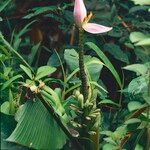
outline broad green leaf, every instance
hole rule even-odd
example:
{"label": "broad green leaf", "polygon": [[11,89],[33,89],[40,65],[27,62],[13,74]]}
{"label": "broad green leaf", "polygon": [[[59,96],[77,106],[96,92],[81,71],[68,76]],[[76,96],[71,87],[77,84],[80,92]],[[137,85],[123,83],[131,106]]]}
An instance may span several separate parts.
{"label": "broad green leaf", "polygon": [[128,103],[128,108],[130,112],[141,108],[142,106],[142,104],[140,102],[136,101],[132,101]]}
{"label": "broad green leaf", "polygon": [[129,64],[129,60],[127,55],[125,55],[127,54],[123,52],[118,45],[114,44],[105,44],[104,46],[104,50],[109,52],[113,57],[114,55],[114,59],[115,57],[116,59],[126,63]]}
{"label": "broad green leaf", "polygon": [[118,73],[117,72],[112,64],[102,51],[93,43],[91,42],[87,42],[86,45],[90,48],[96,52],[96,53],[105,64],[106,66],[111,72],[114,76],[120,87],[122,87],[121,80]]}
{"label": "broad green leaf", "polygon": [[56,68],[48,66],[43,66],[39,68],[38,69],[36,75],[35,80],[38,80],[42,78],[51,74],[56,71]]}
{"label": "broad green leaf", "polygon": [[11,78],[3,84],[1,90],[3,90],[9,86],[12,82],[20,78],[23,78],[22,75],[17,75]]}
{"label": "broad green leaf", "polygon": [[147,73],[148,69],[146,65],[142,64],[131,64],[133,65],[129,65],[125,67],[123,67],[123,69],[135,72],[136,73],[138,74],[136,75],[145,75]]}
{"label": "broad green leaf", "polygon": [[142,5],[150,5],[150,0],[130,0],[133,1],[137,6],[137,4]]}
{"label": "broad green leaf", "polygon": [[99,104],[109,104],[114,105],[118,107],[120,107],[120,105],[116,103],[111,100],[107,99],[105,99],[101,101],[100,100]]}
{"label": "broad green leaf", "polygon": [[47,110],[40,101],[39,99],[35,99],[37,100],[35,102],[31,101],[26,102],[25,104],[20,107],[16,115],[16,119],[18,123],[15,129],[12,134],[8,137],[7,141],[17,143],[21,145],[29,147],[35,149],[56,150],[61,149],[66,142],[66,137],[64,133],[53,118],[52,115],[49,114]]}
{"label": "broad green leaf", "polygon": [[33,77],[31,70],[27,67],[23,65],[20,65],[20,68],[28,75],[31,80]]}

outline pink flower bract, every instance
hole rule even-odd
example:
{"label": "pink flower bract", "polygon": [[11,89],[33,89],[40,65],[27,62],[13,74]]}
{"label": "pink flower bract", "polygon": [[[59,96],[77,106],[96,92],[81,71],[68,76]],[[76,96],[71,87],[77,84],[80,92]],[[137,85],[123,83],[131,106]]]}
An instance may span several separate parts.
{"label": "pink flower bract", "polygon": [[111,28],[113,27],[108,27],[94,23],[87,23],[82,26],[84,30],[90,33],[96,34],[101,33],[107,32],[113,29]]}
{"label": "pink flower bract", "polygon": [[75,0],[74,7],[74,16],[75,22],[77,25],[79,27],[90,33],[95,34],[107,32],[113,29],[111,28],[113,27],[107,27],[99,24],[93,23],[88,23],[88,22],[90,18],[88,18],[87,13],[87,11],[84,4],[83,0]]}
{"label": "pink flower bract", "polygon": [[74,9],[74,15],[75,21],[78,26],[81,26],[82,22],[83,22],[85,17],[87,16],[87,12],[85,6],[83,2],[83,0],[75,0]]}

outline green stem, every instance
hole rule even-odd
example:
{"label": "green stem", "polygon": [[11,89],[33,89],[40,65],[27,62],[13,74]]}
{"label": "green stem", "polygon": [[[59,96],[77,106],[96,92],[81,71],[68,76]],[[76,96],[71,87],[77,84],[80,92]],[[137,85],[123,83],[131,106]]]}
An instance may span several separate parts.
{"label": "green stem", "polygon": [[88,97],[88,91],[87,80],[85,71],[84,62],[84,50],[83,35],[83,31],[84,33],[83,29],[79,28],[79,43],[78,47],[79,53],[79,63],[80,75],[82,86],[81,85],[82,90],[83,98],[84,96],[84,101],[86,101]]}
{"label": "green stem", "polygon": [[16,50],[12,48],[10,44],[5,40],[1,32],[0,33],[0,38],[5,45],[6,45],[8,49],[14,53],[25,65],[32,70],[33,73],[33,71],[31,67],[24,59]]}

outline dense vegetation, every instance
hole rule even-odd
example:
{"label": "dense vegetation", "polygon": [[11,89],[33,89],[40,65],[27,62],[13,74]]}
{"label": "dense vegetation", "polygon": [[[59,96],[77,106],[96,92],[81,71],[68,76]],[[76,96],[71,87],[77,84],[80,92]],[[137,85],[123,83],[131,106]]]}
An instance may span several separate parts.
{"label": "dense vegetation", "polygon": [[[85,13],[81,0],[75,0],[77,5],[81,3],[82,8],[75,12],[74,0],[0,0],[0,85],[1,123],[1,149],[39,149],[58,150],[56,149],[69,150],[75,149],[96,150],[150,150],[150,45],[150,0],[84,0],[88,14],[81,23],[77,22],[78,13]],[[89,20],[96,23],[112,28],[104,28],[100,34],[93,34],[86,32],[85,27]]]}

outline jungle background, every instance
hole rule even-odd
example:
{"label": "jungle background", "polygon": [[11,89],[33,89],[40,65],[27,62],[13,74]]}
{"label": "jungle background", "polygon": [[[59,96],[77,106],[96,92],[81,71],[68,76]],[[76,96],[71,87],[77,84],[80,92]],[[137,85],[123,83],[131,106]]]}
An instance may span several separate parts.
{"label": "jungle background", "polygon": [[[108,91],[106,92],[102,92],[97,102],[102,114],[101,121],[100,141],[101,149],[106,150],[116,149],[117,145],[123,149],[132,150],[148,150],[150,147],[150,129],[149,127],[150,115],[149,111],[150,101],[149,95],[150,91],[150,83],[149,79],[150,69],[150,0],[84,0],[88,11],[92,11],[94,15],[92,20],[96,22],[104,25],[113,27],[113,30],[105,34],[95,35],[90,35],[89,33],[85,33],[85,42],[93,42],[102,50],[117,71],[122,83],[122,90],[109,69],[104,66],[99,73],[98,83]],[[69,68],[76,63],[73,57],[75,55],[73,51],[66,53],[65,49],[76,49],[78,40],[77,31],[74,24],[73,13],[73,0],[0,0],[0,27],[1,37],[4,37],[5,41],[0,38],[0,86],[1,90],[0,94],[1,112],[1,149],[29,149],[15,144],[6,142],[4,139],[8,138],[15,128],[17,123],[14,118],[14,112],[9,109],[6,101],[10,101],[12,94],[17,99],[20,93],[18,86],[15,81],[21,80],[19,75],[24,75],[23,71],[19,68],[20,61],[16,55],[11,51],[11,47],[18,52],[28,63],[32,68],[37,69],[41,66],[49,65],[57,68],[57,71],[50,76],[56,84],[52,84],[52,88],[61,87],[56,81],[63,80],[63,75],[57,54],[59,54],[61,61],[64,66],[66,72],[68,72],[67,66]],[[88,48],[85,49],[85,54],[88,55],[97,57],[95,53]],[[9,90],[9,86],[13,86],[13,90]],[[124,126],[128,126],[128,131]],[[63,149],[68,149],[65,145]]]}

